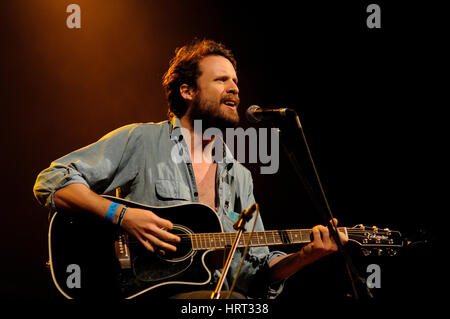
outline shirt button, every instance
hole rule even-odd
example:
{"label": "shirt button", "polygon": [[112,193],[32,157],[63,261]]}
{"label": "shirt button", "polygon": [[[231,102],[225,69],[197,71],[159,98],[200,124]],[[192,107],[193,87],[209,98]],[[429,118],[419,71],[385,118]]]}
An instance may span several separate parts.
{"label": "shirt button", "polygon": [[197,197],[198,196],[198,192],[194,192],[194,196]]}

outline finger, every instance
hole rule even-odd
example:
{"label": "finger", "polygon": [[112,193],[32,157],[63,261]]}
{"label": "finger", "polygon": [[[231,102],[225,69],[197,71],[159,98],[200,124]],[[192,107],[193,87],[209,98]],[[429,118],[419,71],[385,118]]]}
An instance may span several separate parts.
{"label": "finger", "polygon": [[157,254],[161,256],[165,256],[166,253],[165,250],[159,249],[157,253]]}
{"label": "finger", "polygon": [[[345,232],[342,230],[338,228],[337,229],[338,221],[336,218],[334,218],[330,220],[330,224],[332,225],[334,230],[337,231],[339,236],[341,240],[342,242],[342,240],[345,236]],[[334,239],[333,237],[333,241],[334,243]]]}
{"label": "finger", "polygon": [[316,227],[312,228],[313,238],[314,247],[323,247],[323,241],[322,243],[321,233],[317,225]]}
{"label": "finger", "polygon": [[332,244],[332,239],[331,239],[328,227],[326,227],[319,225],[321,226],[318,226],[321,233],[323,245],[325,247],[330,247]]}
{"label": "finger", "polygon": [[154,235],[159,238],[166,241],[176,242],[180,242],[181,240],[181,238],[180,237],[169,232],[164,229],[160,228],[155,225],[149,225],[149,231]]}
{"label": "finger", "polygon": [[338,222],[339,221],[335,218],[333,218],[330,222],[333,226],[336,231],[337,229],[339,237],[342,243],[344,243],[348,242],[348,237],[346,231],[343,229],[341,229],[337,228]]}
{"label": "finger", "polygon": [[338,220],[335,218],[334,218],[330,220],[330,224],[336,229],[336,228],[338,224]]}
{"label": "finger", "polygon": [[172,228],[173,230],[173,224],[172,222],[168,220],[163,218],[157,217],[155,221],[155,222],[159,227],[171,230]]}
{"label": "finger", "polygon": [[149,240],[152,245],[157,247],[175,252],[177,250],[176,246],[169,244],[161,240],[155,236],[151,234],[145,234],[146,239]]}
{"label": "finger", "polygon": [[348,235],[344,230],[340,230],[338,233],[342,243],[344,244],[348,242]]}
{"label": "finger", "polygon": [[145,248],[151,252],[154,252],[155,250],[154,248],[147,239],[143,237],[138,233],[139,234],[136,234],[137,239],[138,239]]}

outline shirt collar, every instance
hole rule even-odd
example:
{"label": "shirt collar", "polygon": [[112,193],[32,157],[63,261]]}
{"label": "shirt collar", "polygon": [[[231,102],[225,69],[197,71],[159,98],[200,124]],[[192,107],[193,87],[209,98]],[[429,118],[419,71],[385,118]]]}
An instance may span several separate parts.
{"label": "shirt collar", "polygon": [[174,141],[179,141],[180,136],[182,135],[181,132],[181,125],[180,120],[178,117],[174,116],[169,120],[170,125],[170,129],[169,136],[170,134],[170,139]]}

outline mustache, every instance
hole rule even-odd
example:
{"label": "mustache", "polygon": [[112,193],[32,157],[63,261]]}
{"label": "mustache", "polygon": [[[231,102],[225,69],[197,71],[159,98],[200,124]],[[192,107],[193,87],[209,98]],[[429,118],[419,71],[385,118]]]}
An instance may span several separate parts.
{"label": "mustache", "polygon": [[230,93],[225,95],[221,98],[221,103],[226,101],[230,101],[231,100],[235,102],[235,103],[237,107],[240,103],[240,99],[238,94],[234,94]]}

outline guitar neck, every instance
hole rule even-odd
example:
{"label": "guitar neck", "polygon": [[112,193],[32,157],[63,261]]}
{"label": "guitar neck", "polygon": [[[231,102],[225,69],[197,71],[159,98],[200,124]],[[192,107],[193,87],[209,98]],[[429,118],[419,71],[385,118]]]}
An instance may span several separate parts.
{"label": "guitar neck", "polygon": [[[282,245],[301,244],[305,244],[311,242],[311,237],[312,229],[293,229],[291,230],[281,230],[261,231],[250,233],[243,233],[238,243],[238,247],[243,247],[247,245],[250,247]],[[215,249],[222,249],[233,244],[235,239],[236,233],[198,233],[189,235],[194,250]],[[347,232],[346,227],[339,227],[339,231]]]}

